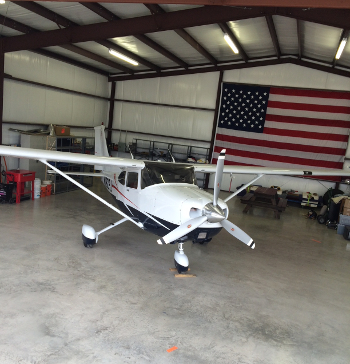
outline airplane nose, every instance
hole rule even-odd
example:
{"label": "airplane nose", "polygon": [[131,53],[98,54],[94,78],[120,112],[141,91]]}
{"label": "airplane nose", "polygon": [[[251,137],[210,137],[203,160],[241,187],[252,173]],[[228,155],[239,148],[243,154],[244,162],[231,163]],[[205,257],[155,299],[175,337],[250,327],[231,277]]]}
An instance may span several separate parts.
{"label": "airplane nose", "polygon": [[222,221],[225,219],[225,214],[221,207],[218,205],[214,206],[213,203],[208,203],[208,204],[204,206],[203,213],[203,215],[207,217],[207,221],[211,223],[214,223]]}

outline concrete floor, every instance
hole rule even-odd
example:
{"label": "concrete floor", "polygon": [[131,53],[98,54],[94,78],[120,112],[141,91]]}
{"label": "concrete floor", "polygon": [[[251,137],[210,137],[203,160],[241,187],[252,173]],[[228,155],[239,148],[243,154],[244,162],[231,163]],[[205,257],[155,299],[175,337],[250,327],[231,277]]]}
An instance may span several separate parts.
{"label": "concrete floor", "polygon": [[[350,360],[350,249],[343,237],[313,221],[304,218],[305,209],[289,207],[279,220],[274,219],[272,210],[256,209],[247,215],[241,213],[244,207],[236,198],[230,201],[230,219],[254,238],[257,249],[250,249],[223,231],[207,246],[186,244],[185,251],[189,257],[191,270],[198,278],[176,279],[169,268],[173,266],[173,253],[176,246],[158,246],[155,236],[138,229],[130,222],[104,233],[95,249],[84,249],[81,239],[81,225],[86,222],[99,230],[120,217],[81,190],[33,201],[25,201],[17,205],[0,205],[0,238],[1,252],[0,277],[0,363],[36,364],[147,363],[314,364],[348,364]],[[94,189],[112,202],[100,183],[96,180]],[[166,350],[175,346],[179,348],[169,354]]]}

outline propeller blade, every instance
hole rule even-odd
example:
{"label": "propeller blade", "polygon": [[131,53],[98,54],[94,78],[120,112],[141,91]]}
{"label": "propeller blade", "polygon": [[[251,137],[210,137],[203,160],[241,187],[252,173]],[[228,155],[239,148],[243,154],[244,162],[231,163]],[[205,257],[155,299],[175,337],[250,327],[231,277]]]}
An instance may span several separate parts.
{"label": "propeller blade", "polygon": [[248,235],[242,230],[238,227],[229,221],[228,220],[225,220],[221,221],[221,224],[226,231],[239,240],[253,249],[255,248],[255,244],[252,238]]}
{"label": "propeller blade", "polygon": [[158,245],[159,244],[168,244],[174,241],[179,239],[194,230],[207,220],[207,216],[202,216],[195,218],[184,223],[163,237],[157,240]]}
{"label": "propeller blade", "polygon": [[215,177],[214,188],[213,205],[216,207],[219,194],[221,187],[223,172],[225,157],[226,149],[223,149],[220,153],[220,154],[217,161],[216,172]]}

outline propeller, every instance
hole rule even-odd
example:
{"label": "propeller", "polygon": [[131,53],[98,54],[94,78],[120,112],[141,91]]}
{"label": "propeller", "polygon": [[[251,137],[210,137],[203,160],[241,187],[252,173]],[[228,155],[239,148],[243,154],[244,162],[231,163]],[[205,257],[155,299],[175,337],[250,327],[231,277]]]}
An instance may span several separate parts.
{"label": "propeller", "polygon": [[214,186],[213,202],[205,205],[202,211],[202,216],[194,218],[184,223],[163,237],[157,240],[158,244],[168,244],[185,236],[203,224],[204,222],[215,223],[219,222],[221,225],[228,233],[253,249],[255,248],[255,244],[252,238],[234,224],[227,220],[224,212],[217,202],[221,187],[224,166],[225,154],[226,150],[224,148],[220,153],[217,163]]}

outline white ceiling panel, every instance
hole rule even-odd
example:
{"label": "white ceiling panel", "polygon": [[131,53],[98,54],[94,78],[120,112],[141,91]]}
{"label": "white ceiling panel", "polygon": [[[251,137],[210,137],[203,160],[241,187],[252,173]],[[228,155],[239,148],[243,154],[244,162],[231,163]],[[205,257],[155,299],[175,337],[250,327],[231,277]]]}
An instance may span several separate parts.
{"label": "white ceiling panel", "polygon": [[272,39],[271,38],[266,20],[264,17],[262,17],[237,21],[233,21],[228,23],[231,29],[239,41],[245,51],[249,57],[263,57],[268,56],[275,55]]}
{"label": "white ceiling panel", "polygon": [[110,40],[129,51],[153,63],[158,66],[163,67],[175,67],[179,65],[165,57],[142,42],[132,36],[127,37],[121,37],[110,39]]}
{"label": "white ceiling panel", "polygon": [[17,21],[26,25],[42,31],[58,29],[58,26],[54,23],[21,7],[7,0],[5,4],[0,6],[0,14],[6,17]]}
{"label": "white ceiling panel", "polygon": [[220,62],[235,60],[239,60],[242,58],[238,55],[234,54],[223,37],[223,32],[217,24],[210,25],[190,28],[186,28],[186,31],[195,39],[215,58]]}
{"label": "white ceiling panel", "polygon": [[86,42],[82,43],[77,43],[76,45],[82,48],[101,56],[102,57],[109,60],[131,69],[132,70],[137,71],[144,70],[148,70],[149,68],[141,64],[137,66],[133,66],[133,65],[118,58],[114,56],[109,53],[107,48],[95,42]]}
{"label": "white ceiling panel", "polygon": [[173,31],[164,31],[160,32],[147,34],[150,38],[174,54],[181,59],[189,64],[201,64],[206,63],[209,61],[205,58],[191,46],[178,35]]}
{"label": "white ceiling panel", "polygon": [[82,5],[77,2],[71,2],[47,1],[37,2],[37,3],[50,10],[80,25],[86,25],[96,23],[107,21],[98,15]]}
{"label": "white ceiling panel", "polygon": [[0,27],[0,35],[3,36],[13,36],[22,35],[23,33],[17,31],[2,25]]}
{"label": "white ceiling panel", "polygon": [[274,14],[273,20],[276,31],[279,44],[282,54],[298,54],[298,47],[297,24],[297,20],[291,18],[275,15]]}
{"label": "white ceiling panel", "polygon": [[101,3],[101,5],[116,15],[121,18],[128,18],[144,16],[150,15],[150,11],[142,4],[137,4],[115,3]]}
{"label": "white ceiling panel", "polygon": [[338,44],[342,31],[341,29],[319,24],[308,22],[303,22],[301,23],[303,38],[303,54],[304,56],[317,59],[321,61],[332,62],[334,58],[335,54],[337,50]]}
{"label": "white ceiling panel", "polygon": [[107,72],[115,74],[117,73],[121,73],[122,72],[118,70],[90,59],[79,55],[79,54],[69,51],[58,46],[53,46],[55,47],[48,47],[44,48],[44,49],[51,51],[60,55],[62,55],[72,59],[100,69]]}
{"label": "white ceiling panel", "polygon": [[180,10],[190,9],[198,7],[202,7],[200,5],[196,5],[178,4],[160,4],[161,8],[167,12],[179,11]]}

